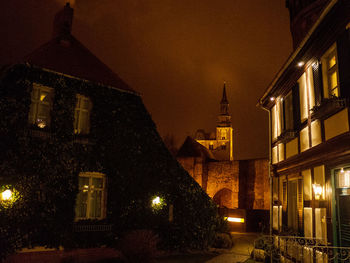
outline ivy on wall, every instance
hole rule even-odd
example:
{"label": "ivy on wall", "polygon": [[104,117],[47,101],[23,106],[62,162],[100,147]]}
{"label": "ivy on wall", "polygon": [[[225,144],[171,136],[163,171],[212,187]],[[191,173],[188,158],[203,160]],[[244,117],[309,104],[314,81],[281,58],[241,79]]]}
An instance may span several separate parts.
{"label": "ivy on wall", "polygon": [[[7,69],[0,81],[0,158],[0,185],[12,185],[17,189],[21,196],[11,208],[0,207],[0,244],[4,251],[0,253],[0,258],[20,247],[40,245],[55,247],[62,245],[66,247],[81,246],[85,244],[81,237],[73,234],[74,208],[77,191],[77,179],[80,172],[101,172],[107,176],[107,216],[102,223],[113,224],[113,232],[107,234],[111,239],[130,229],[147,228],[157,230],[162,238],[164,247],[180,248],[191,247],[199,248],[207,245],[210,240],[217,223],[216,207],[202,189],[184,170],[170,154],[163,143],[150,116],[144,106],[141,98],[137,95],[78,79],[68,77],[24,64],[20,64]],[[30,95],[33,82],[54,88],[54,102],[51,115],[51,127],[38,131],[46,136],[33,136],[37,128],[28,126],[28,113],[31,101]],[[87,143],[77,143],[73,132],[74,110],[77,93],[90,97],[93,105],[91,116],[91,127]],[[155,214],[151,208],[151,199],[156,195],[162,197],[167,205]],[[168,207],[170,203],[174,208],[174,220],[169,224],[168,217]],[[88,225],[101,222],[87,221]]]}

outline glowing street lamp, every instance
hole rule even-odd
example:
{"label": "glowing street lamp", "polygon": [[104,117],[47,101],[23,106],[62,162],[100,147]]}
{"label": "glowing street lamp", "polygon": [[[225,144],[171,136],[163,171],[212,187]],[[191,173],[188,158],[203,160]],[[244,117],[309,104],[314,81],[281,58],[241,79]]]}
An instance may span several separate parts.
{"label": "glowing street lamp", "polygon": [[159,196],[155,197],[152,201],[152,205],[155,206],[161,204],[161,201]]}
{"label": "glowing street lamp", "polygon": [[1,200],[6,201],[10,201],[12,198],[13,194],[11,190],[8,189],[4,191],[1,193]]}
{"label": "glowing street lamp", "polygon": [[313,184],[313,188],[315,195],[315,199],[318,200],[319,200],[323,192],[323,189],[321,185],[319,184]]}

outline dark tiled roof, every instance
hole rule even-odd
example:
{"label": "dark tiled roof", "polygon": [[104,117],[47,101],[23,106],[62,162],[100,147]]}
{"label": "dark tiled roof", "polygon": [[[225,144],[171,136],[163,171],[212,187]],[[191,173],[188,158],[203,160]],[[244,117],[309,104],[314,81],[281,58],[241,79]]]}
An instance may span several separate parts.
{"label": "dark tiled roof", "polygon": [[211,151],[205,147],[189,136],[188,136],[183,144],[179,150],[177,154],[177,157],[204,157],[209,160],[216,160],[216,159]]}
{"label": "dark tiled roof", "polygon": [[70,34],[56,37],[33,52],[24,58],[24,62],[40,67],[76,77],[98,83],[124,90],[134,92],[128,85],[124,82],[110,69],[94,55],[82,44]]}

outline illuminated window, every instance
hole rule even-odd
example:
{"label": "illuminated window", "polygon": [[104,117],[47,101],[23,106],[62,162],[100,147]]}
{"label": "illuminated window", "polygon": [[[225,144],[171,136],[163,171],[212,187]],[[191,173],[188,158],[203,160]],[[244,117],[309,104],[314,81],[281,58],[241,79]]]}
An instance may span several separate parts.
{"label": "illuminated window", "polygon": [[282,115],[281,106],[281,102],[280,100],[276,100],[276,104],[272,107],[271,112],[272,137],[272,141],[275,141],[281,133]]}
{"label": "illuminated window", "polygon": [[225,140],[226,138],[226,130],[222,130],[221,133],[222,140]]}
{"label": "illuminated window", "polygon": [[31,94],[31,102],[29,116],[29,123],[32,124],[36,125],[40,128],[44,128],[50,126],[50,112],[52,108],[53,89],[51,88],[34,83],[33,88]]}
{"label": "illuminated window", "polygon": [[339,97],[339,90],[338,71],[337,54],[336,49],[336,45],[333,45],[325,54],[322,59],[323,82],[324,86],[324,94],[326,98],[333,97]]}
{"label": "illuminated window", "polygon": [[105,212],[106,180],[105,175],[100,173],[91,172],[79,173],[79,182],[78,184],[79,190],[76,201],[75,215],[76,219],[101,219],[105,217]]}
{"label": "illuminated window", "polygon": [[91,100],[88,98],[82,95],[77,94],[77,97],[75,110],[74,127],[74,132],[77,134],[88,134],[90,130],[90,113],[92,106]]}
{"label": "illuminated window", "polygon": [[312,67],[310,66],[300,78],[298,81],[299,86],[300,106],[300,118],[302,122],[306,120],[310,114],[310,110],[315,106],[315,96],[313,78]]}

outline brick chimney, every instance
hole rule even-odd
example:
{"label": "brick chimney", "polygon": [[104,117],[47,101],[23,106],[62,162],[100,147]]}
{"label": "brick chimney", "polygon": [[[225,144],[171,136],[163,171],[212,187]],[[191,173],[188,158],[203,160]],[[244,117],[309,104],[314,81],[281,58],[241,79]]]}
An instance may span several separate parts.
{"label": "brick chimney", "polygon": [[69,2],[64,6],[63,10],[59,11],[55,16],[53,24],[53,37],[63,37],[68,35],[71,33],[73,18],[73,8],[71,8]]}

